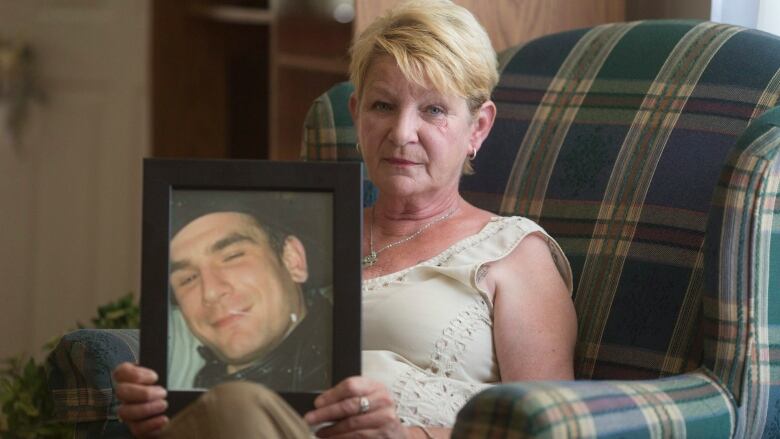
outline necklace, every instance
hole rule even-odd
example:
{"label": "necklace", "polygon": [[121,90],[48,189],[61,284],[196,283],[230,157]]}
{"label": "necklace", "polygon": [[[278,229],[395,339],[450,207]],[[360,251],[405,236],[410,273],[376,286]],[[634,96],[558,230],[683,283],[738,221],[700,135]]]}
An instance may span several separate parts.
{"label": "necklace", "polygon": [[395,242],[386,245],[378,250],[374,250],[373,237],[373,229],[375,218],[375,208],[372,206],[372,216],[370,225],[369,246],[369,254],[362,259],[362,264],[364,268],[371,267],[377,262],[379,253],[413,239],[433,225],[448,218],[453,215],[457,208],[454,208],[445,214],[427,223],[411,234]]}

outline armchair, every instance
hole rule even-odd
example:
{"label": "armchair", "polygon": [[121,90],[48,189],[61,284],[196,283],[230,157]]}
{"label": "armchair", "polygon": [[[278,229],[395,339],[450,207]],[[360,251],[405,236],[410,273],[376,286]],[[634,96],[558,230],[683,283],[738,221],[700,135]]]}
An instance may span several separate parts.
{"label": "armchair", "polygon": [[[558,240],[572,263],[579,325],[574,382],[525,382],[496,386],[477,395],[461,411],[452,437],[780,437],[780,154],[780,107],[776,107],[780,93],[780,37],[728,25],[687,21],[648,21],[605,25],[543,37],[501,54],[501,77],[494,94],[499,119],[474,164],[476,175],[462,178],[461,191],[472,204],[503,215],[522,215],[537,221]],[[319,160],[357,160],[354,133],[345,102],[353,87],[340,83],[316,101],[306,120],[304,158]]]}
{"label": "armchair", "polygon": [[[572,263],[579,328],[574,382],[524,382],[498,385],[477,395],[460,412],[452,437],[780,437],[780,106],[780,38],[757,31],[708,22],[648,21],[606,25],[547,36],[501,53],[501,79],[493,97],[499,109],[495,127],[475,162],[476,175],[463,178],[460,189],[471,203],[503,215],[522,215],[537,221],[558,240]],[[49,358],[52,389],[63,420],[83,421],[79,434],[105,438],[115,422],[115,405],[109,374],[116,362],[137,354],[137,338],[79,332],[69,335]],[[354,131],[346,106],[351,84],[338,84],[315,101],[306,118],[303,157],[310,160],[358,160]],[[367,205],[376,193],[367,181]]]}

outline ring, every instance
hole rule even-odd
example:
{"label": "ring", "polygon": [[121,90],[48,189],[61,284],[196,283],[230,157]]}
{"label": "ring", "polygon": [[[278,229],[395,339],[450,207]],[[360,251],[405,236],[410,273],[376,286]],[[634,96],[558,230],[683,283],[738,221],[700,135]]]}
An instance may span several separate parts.
{"label": "ring", "polygon": [[370,409],[370,403],[367,397],[360,397],[359,404],[359,414],[363,414],[369,411]]}

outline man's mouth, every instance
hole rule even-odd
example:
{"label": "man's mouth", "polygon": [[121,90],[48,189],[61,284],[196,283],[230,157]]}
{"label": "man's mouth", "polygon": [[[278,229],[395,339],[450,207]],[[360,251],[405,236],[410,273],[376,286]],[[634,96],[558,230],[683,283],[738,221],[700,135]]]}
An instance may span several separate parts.
{"label": "man's mouth", "polygon": [[249,315],[250,306],[243,309],[235,310],[230,310],[212,323],[212,326],[218,329],[221,329],[229,326],[239,321],[246,316]]}

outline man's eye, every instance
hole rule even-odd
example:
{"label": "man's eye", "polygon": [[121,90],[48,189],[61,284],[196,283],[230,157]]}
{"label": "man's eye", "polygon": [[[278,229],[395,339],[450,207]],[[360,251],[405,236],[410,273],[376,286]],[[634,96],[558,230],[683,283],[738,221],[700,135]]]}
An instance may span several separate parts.
{"label": "man's eye", "polygon": [[236,251],[238,252],[233,252],[228,254],[223,258],[223,262],[228,262],[239,258],[243,256],[244,256],[245,252],[241,251]]}
{"label": "man's eye", "polygon": [[197,279],[198,275],[194,273],[180,278],[177,283],[176,282],[177,287],[184,287],[192,283]]}

